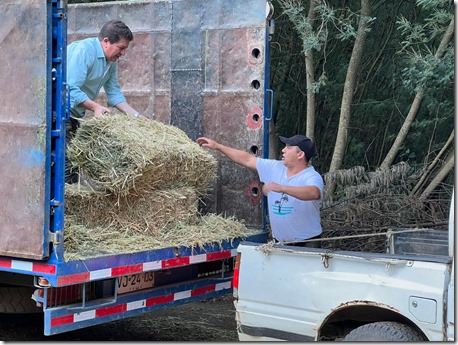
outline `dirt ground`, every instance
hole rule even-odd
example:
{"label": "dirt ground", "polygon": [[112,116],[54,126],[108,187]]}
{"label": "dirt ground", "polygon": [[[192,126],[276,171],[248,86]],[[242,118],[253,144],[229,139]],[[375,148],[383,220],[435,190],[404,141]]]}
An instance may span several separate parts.
{"label": "dirt ground", "polygon": [[238,341],[236,330],[235,313],[232,294],[221,297],[158,310],[144,315],[86,328],[52,336],[43,336],[43,314],[31,315],[0,315],[0,341],[136,341],[182,341],[205,342],[225,342]]}

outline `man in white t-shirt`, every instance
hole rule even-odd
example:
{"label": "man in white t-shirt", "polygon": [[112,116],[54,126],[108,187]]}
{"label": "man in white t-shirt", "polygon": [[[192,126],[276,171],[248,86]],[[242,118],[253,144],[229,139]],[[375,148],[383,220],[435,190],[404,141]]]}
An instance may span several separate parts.
{"label": "man in white t-shirt", "polygon": [[264,185],[262,190],[268,201],[269,216],[273,238],[277,241],[292,242],[296,245],[304,245],[310,247],[316,247],[320,245],[319,241],[302,242],[306,240],[320,238],[322,230],[320,219],[320,210],[324,184],[321,175],[310,165],[310,161],[315,152],[315,145],[311,139],[303,135],[296,135],[290,138],[278,137],[286,145],[282,152],[282,160],[265,159],[254,156],[250,153],[223,145],[213,140],[203,137],[196,139],[200,145],[220,152],[236,163],[251,169],[257,170],[261,181]]}

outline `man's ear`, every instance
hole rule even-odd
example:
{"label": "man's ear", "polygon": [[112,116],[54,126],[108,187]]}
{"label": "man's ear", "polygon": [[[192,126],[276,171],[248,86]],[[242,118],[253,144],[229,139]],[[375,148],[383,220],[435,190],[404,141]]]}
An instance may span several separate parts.
{"label": "man's ear", "polygon": [[102,47],[104,50],[104,52],[106,48],[107,50],[109,43],[110,45],[109,39],[106,37],[104,37],[101,42]]}
{"label": "man's ear", "polygon": [[308,163],[308,160],[306,156],[304,151],[300,151],[302,152],[299,154],[303,155],[301,157],[302,160],[303,158],[305,162]]}

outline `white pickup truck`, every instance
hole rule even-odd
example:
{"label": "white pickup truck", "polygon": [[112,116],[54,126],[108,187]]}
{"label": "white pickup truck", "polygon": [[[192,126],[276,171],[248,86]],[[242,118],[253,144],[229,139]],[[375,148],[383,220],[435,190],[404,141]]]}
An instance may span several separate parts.
{"label": "white pickup truck", "polygon": [[421,229],[413,229],[388,232],[386,236],[386,253],[376,253],[345,251],[300,247],[278,244],[265,244],[242,242],[238,247],[238,254],[233,282],[236,312],[237,329],[240,340],[263,341],[273,340],[308,341],[454,341],[454,203],[452,195],[448,231]]}

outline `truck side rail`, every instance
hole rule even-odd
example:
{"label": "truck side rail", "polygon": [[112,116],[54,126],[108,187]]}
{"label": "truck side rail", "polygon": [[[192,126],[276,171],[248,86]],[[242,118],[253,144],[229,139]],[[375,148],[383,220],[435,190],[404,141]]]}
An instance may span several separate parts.
{"label": "truck side rail", "polygon": [[[258,247],[257,250],[263,251],[267,256],[270,251],[294,252],[299,253],[318,253],[323,257],[330,258],[334,255],[340,255],[348,257],[363,258],[373,261],[389,262],[398,260],[409,261],[418,261],[442,263],[451,263],[453,259],[446,255],[427,255],[415,254],[389,253],[377,253],[341,250],[333,250],[321,248],[316,248],[300,247],[286,244],[269,242],[264,244],[261,244],[248,241],[243,241],[242,245],[249,245]],[[322,240],[326,240],[324,237]]]}
{"label": "truck side rail", "polygon": [[[212,261],[236,256],[236,248],[242,239],[235,239],[231,241],[223,240],[221,244],[215,243],[207,244],[201,248],[195,248],[179,246],[136,253],[129,253],[98,257],[84,260],[77,260],[65,262],[58,261],[52,258],[46,262],[39,262],[31,260],[14,259],[7,257],[0,257],[0,266],[3,271],[36,276],[43,286],[59,287],[121,276],[128,274],[145,272],[191,265],[195,263]],[[255,241],[265,242],[266,234],[260,234],[250,238]]]}

